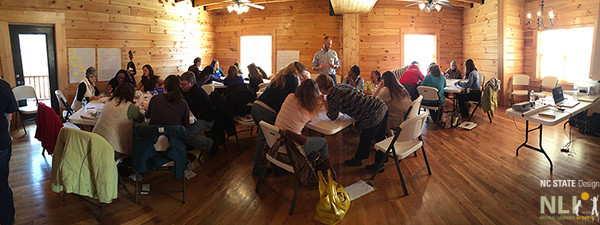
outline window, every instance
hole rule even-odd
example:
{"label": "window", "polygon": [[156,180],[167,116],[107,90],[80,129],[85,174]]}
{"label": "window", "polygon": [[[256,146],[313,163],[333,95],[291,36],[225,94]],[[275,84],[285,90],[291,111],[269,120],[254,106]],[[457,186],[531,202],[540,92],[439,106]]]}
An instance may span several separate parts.
{"label": "window", "polygon": [[421,72],[425,75],[427,71],[427,66],[432,62],[436,62],[436,46],[435,35],[414,35],[404,35],[404,65],[408,65],[412,62],[415,61],[419,62]]}
{"label": "window", "polygon": [[564,80],[568,82],[573,82],[579,80],[584,80],[589,77],[590,69],[592,46],[594,27],[583,27],[580,28],[548,30],[540,32],[538,38],[538,73],[539,77],[554,76],[560,80]]}
{"label": "window", "polygon": [[272,36],[241,36],[240,45],[241,49],[240,54],[240,66],[243,74],[247,75],[248,73],[247,66],[252,63],[254,63],[258,66],[262,68],[269,77],[272,73]]}

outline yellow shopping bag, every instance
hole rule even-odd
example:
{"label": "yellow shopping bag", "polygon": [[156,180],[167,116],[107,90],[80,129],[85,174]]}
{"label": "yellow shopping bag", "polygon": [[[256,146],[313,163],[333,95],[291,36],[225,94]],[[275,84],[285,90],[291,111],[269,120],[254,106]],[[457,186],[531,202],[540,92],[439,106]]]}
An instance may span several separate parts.
{"label": "yellow shopping bag", "polygon": [[326,180],[323,175],[322,171],[318,171],[319,185],[320,199],[316,206],[316,212],[314,216],[314,219],[324,224],[336,224],[341,221],[349,209],[350,205],[350,198],[348,193],[343,187],[333,180],[330,169],[328,172],[328,176]]}

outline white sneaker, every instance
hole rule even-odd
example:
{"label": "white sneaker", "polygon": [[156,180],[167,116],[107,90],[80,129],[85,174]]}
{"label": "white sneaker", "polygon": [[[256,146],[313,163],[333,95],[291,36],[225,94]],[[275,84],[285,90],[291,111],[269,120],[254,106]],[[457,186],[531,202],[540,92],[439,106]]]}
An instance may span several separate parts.
{"label": "white sneaker", "polygon": [[137,177],[136,177],[135,173],[132,173],[128,178],[132,180],[133,181],[142,181],[143,177],[143,174],[139,173]]}

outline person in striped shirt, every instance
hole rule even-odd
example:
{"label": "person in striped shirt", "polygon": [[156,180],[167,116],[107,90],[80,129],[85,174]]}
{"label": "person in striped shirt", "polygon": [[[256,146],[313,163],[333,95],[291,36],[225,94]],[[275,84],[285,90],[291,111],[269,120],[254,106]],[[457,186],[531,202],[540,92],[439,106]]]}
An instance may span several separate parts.
{"label": "person in striped shirt", "polygon": [[320,95],[317,84],[314,80],[309,79],[302,82],[295,92],[288,95],[282,105],[275,122],[275,126],[282,128],[297,134],[305,144],[301,146],[307,156],[314,151],[319,151],[321,158],[328,156],[328,148],[327,141],[322,137],[307,137],[302,135],[301,132],[305,125],[307,123],[315,117],[322,105],[320,99],[319,100]]}
{"label": "person in striped shirt", "polygon": [[344,113],[354,118],[356,121],[355,125],[362,129],[358,149],[353,158],[344,162],[348,166],[361,166],[364,159],[368,159],[372,140],[380,141],[385,139],[385,132],[388,115],[388,108],[383,100],[373,96],[366,95],[349,85],[342,84],[334,87],[332,79],[325,75],[319,75],[316,79],[320,90],[323,95],[327,95],[326,100],[322,98],[327,110],[327,116],[332,120],[336,120],[340,112]]}

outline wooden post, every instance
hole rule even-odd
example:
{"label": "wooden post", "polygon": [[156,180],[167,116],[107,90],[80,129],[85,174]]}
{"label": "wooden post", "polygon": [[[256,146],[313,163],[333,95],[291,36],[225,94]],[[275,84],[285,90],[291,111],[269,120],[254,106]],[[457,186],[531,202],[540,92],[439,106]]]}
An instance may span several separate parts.
{"label": "wooden post", "polygon": [[338,69],[338,75],[343,77],[347,75],[350,68],[354,65],[359,65],[360,58],[359,57],[359,45],[360,41],[359,32],[359,25],[360,21],[359,18],[360,14],[343,14],[343,27],[342,32],[343,36],[342,43],[342,53],[340,57],[342,69],[340,72]]}

